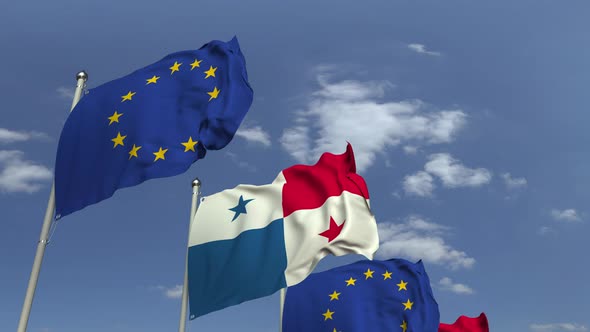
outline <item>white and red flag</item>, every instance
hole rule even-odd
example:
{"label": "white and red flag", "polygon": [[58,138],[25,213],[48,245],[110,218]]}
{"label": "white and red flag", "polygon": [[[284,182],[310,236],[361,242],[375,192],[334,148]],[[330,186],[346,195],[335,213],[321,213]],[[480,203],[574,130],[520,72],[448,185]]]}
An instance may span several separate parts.
{"label": "white and red flag", "polygon": [[360,254],[372,260],[379,243],[376,222],[369,206],[369,193],[364,179],[357,173],[352,147],[348,144],[345,153],[338,155],[325,152],[314,166],[296,165],[283,170],[271,184],[259,186],[241,185],[204,198],[195,216],[191,229],[188,262],[189,294],[191,319],[235,304],[269,295],[282,288],[294,285],[302,281],[310,274],[321,259],[330,254],[337,256],[349,254]]}

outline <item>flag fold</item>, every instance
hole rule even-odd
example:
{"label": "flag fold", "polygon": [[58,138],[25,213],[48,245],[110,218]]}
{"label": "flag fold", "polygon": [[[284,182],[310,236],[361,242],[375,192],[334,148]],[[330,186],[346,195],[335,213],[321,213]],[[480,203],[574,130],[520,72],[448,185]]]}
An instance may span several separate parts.
{"label": "flag fold", "polygon": [[488,320],[485,313],[481,313],[480,316],[472,318],[465,316],[461,316],[452,324],[447,324],[441,323],[439,327],[439,332],[489,332]]}

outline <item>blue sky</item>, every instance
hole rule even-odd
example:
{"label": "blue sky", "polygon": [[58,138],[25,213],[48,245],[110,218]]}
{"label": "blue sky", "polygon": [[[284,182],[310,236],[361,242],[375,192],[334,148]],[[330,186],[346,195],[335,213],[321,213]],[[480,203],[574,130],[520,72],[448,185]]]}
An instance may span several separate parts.
{"label": "blue sky", "polygon": [[[137,187],[120,190],[110,199],[61,219],[47,249],[29,325],[29,332],[172,331],[177,329],[180,301],[174,288],[182,282],[190,203],[190,181],[197,175],[202,181],[205,196],[241,183],[268,184],[280,170],[297,163],[313,163],[321,152],[343,153],[347,139],[353,144],[360,172],[367,181],[382,243],[378,258],[424,259],[444,323],[451,323],[459,316],[486,313],[493,331],[588,331],[590,265],[587,256],[589,177],[587,90],[590,85],[587,3],[580,1],[496,1],[489,3],[462,1],[413,2],[383,1],[303,1],[284,3],[265,1],[166,2],[144,1],[82,3],[62,0],[32,4],[15,2],[3,5],[0,35],[3,45],[0,86],[2,105],[0,128],[0,208],[3,228],[0,234],[0,330],[13,331],[17,326],[49,192],[57,142],[71,103],[75,73],[84,68],[89,74],[88,87],[94,87],[156,61],[171,52],[196,48],[213,39],[228,40],[238,35],[256,99],[238,135],[225,149],[211,152],[183,175],[149,181]],[[201,317],[189,323],[189,331],[278,331],[278,298],[277,294]],[[349,262],[360,257],[342,257],[323,260],[318,270]]]}

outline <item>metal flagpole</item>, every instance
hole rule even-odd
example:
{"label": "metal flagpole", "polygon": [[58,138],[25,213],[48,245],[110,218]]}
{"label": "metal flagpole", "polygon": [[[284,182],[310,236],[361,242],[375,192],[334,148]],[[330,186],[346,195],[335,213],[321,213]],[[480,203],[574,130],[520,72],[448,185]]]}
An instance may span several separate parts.
{"label": "metal flagpole", "polygon": [[286,288],[281,288],[280,291],[280,305],[279,310],[280,308],[279,325],[279,332],[282,332],[282,328],[283,324],[282,325],[283,317],[283,312],[285,299],[286,293]]}
{"label": "metal flagpole", "polygon": [[[46,246],[47,246],[50,227],[53,219],[55,208],[55,184],[53,183],[50,193],[48,203],[40,236],[29,282],[18,326],[17,332],[25,332],[26,330],[34,296],[39,276],[41,266]],[[79,100],[82,92],[85,86],[88,76],[85,71],[81,71],[76,75],[77,83],[70,112],[71,112]]]}
{"label": "metal flagpole", "polygon": [[[187,244],[187,251],[185,261],[185,268],[184,281],[182,293],[181,313],[180,315],[179,332],[185,332],[187,316],[188,298],[188,241]],[[197,210],[197,204],[200,192],[201,181],[196,177],[192,182],[192,190],[193,188],[191,207],[190,219],[189,228],[189,242],[190,240],[191,227]]]}

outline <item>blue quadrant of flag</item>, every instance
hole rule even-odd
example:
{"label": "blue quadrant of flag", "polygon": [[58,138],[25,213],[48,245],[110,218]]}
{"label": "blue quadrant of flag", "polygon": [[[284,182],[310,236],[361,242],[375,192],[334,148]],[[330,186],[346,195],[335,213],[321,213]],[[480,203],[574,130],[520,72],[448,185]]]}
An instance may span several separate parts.
{"label": "blue quadrant of flag", "polygon": [[437,332],[439,323],[439,312],[438,305],[433,296],[428,276],[421,261],[414,263],[401,259],[391,259],[386,261],[364,260],[322,272],[309,275],[303,282],[288,288],[283,313],[283,332],[317,331],[360,332],[364,331],[385,332],[397,331],[402,332]]}
{"label": "blue quadrant of flag", "polygon": [[253,92],[248,82],[245,60],[235,36],[230,42],[211,41],[197,50],[182,51],[167,55],[161,60],[121,78],[109,82],[92,89],[80,100],[68,118],[62,131],[57,152],[55,173],[56,219],[108,198],[118,189],[137,185],[149,179],[173,176],[184,172],[196,161],[203,158],[208,150],[216,150],[225,147],[232,139],[252,103]]}

